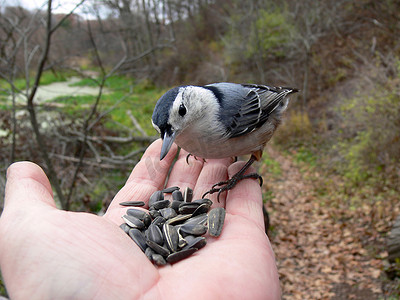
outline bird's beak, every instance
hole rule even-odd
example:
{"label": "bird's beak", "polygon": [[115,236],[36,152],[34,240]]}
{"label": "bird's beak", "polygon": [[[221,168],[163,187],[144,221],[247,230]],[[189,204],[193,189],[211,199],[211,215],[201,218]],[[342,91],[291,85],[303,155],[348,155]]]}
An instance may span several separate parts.
{"label": "bird's beak", "polygon": [[166,131],[163,138],[163,141],[160,156],[160,160],[161,160],[166,156],[170,149],[176,137],[176,132],[172,132],[171,134],[168,134]]}

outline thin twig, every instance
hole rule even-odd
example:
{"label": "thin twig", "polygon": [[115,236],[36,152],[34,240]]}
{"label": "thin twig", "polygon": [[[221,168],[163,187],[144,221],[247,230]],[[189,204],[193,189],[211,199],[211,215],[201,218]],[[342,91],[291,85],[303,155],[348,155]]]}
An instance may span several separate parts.
{"label": "thin twig", "polygon": [[136,128],[142,135],[143,136],[148,137],[147,133],[146,133],[140,125],[136,118],[133,115],[131,110],[128,110],[127,113],[131,120],[133,124]]}
{"label": "thin twig", "polygon": [[98,105],[99,105],[105,83],[107,78],[103,64],[99,54],[97,46],[94,40],[94,38],[89,21],[87,21],[88,32],[90,41],[93,47],[94,53],[101,72],[102,78],[99,85],[99,91],[91,110],[88,116],[84,122],[83,129],[84,135],[79,156],[79,160],[74,173],[70,186],[66,202],[67,209],[69,209],[72,196],[75,187],[78,174],[83,163],[83,159],[85,154],[89,131],[91,130],[92,126],[89,125],[90,121],[96,115]]}

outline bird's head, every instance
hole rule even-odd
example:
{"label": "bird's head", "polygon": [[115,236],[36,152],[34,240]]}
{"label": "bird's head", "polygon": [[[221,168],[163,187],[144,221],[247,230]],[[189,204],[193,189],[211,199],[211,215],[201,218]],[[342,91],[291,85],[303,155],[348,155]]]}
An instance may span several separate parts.
{"label": "bird's head", "polygon": [[[189,136],[188,132],[193,132],[202,133],[206,132],[206,126],[209,126],[208,120],[214,115],[218,109],[217,102],[214,93],[209,89],[199,86],[180,86],[172,89],[165,93],[158,101],[153,112],[152,119],[153,126],[160,134],[163,141],[160,157],[160,160],[164,158],[168,152],[176,138],[179,136],[186,138],[191,138],[196,139],[196,136]],[[193,130],[185,130],[190,128]]]}

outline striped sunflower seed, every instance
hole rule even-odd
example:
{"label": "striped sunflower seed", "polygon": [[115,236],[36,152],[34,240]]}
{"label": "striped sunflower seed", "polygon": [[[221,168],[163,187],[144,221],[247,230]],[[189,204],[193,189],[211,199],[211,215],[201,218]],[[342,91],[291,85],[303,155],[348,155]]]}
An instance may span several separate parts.
{"label": "striped sunflower seed", "polygon": [[218,208],[213,208],[208,214],[208,227],[209,233],[211,236],[218,237],[221,233],[225,218],[225,213],[226,215],[225,209],[221,207],[216,207]]}
{"label": "striped sunflower seed", "polygon": [[200,199],[197,199],[192,201],[193,203],[208,204],[210,207],[213,203],[210,199],[204,198]]}
{"label": "striped sunflower seed", "polygon": [[198,203],[186,202],[182,202],[179,207],[179,213],[182,214],[191,214],[201,205]]}
{"label": "striped sunflower seed", "polygon": [[168,220],[167,219],[167,224],[171,225],[173,224],[175,225],[180,223],[191,218],[192,215],[190,214],[179,214],[172,218]]}
{"label": "striped sunflower seed", "polygon": [[194,217],[198,215],[204,214],[208,212],[210,207],[211,206],[207,203],[204,203],[202,204],[196,208],[192,215]]}
{"label": "striped sunflower seed", "polygon": [[165,224],[163,226],[163,232],[166,243],[168,247],[172,252],[176,252],[178,248],[178,246],[179,238],[178,233],[175,227],[171,225]]}
{"label": "striped sunflower seed", "polygon": [[150,222],[151,224],[151,219],[150,215],[146,212],[142,210],[138,209],[128,209],[126,213],[127,213],[127,215],[136,217],[137,218],[142,221],[146,225],[144,226],[149,226]]}
{"label": "striped sunflower seed", "polygon": [[193,190],[191,188],[187,187],[184,189],[183,198],[184,198],[184,202],[191,202],[193,197]]}
{"label": "striped sunflower seed", "polygon": [[132,228],[136,228],[141,230],[142,229],[145,227],[144,222],[143,222],[139,219],[133,216],[129,215],[124,215],[122,218],[126,223],[127,224]]}

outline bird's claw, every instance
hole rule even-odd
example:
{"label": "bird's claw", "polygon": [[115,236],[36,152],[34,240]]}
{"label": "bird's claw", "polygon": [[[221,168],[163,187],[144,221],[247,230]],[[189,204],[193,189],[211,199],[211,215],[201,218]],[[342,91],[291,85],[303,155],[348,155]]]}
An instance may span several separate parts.
{"label": "bird's claw", "polygon": [[[189,153],[186,157],[186,163],[189,164],[189,157],[192,156],[196,159],[194,160],[198,160],[199,159],[195,156]],[[203,157],[203,162],[207,162],[206,161]]]}
{"label": "bird's claw", "polygon": [[234,175],[231,179],[224,181],[219,182],[213,185],[210,190],[203,194],[202,198],[203,198],[208,194],[212,194],[218,192],[217,199],[218,203],[219,201],[220,194],[226,191],[233,189],[239,181],[249,178],[258,179],[260,183],[260,187],[261,185],[262,187],[263,181],[262,177],[259,174],[255,173],[245,174],[247,175],[239,174],[239,173]]}

